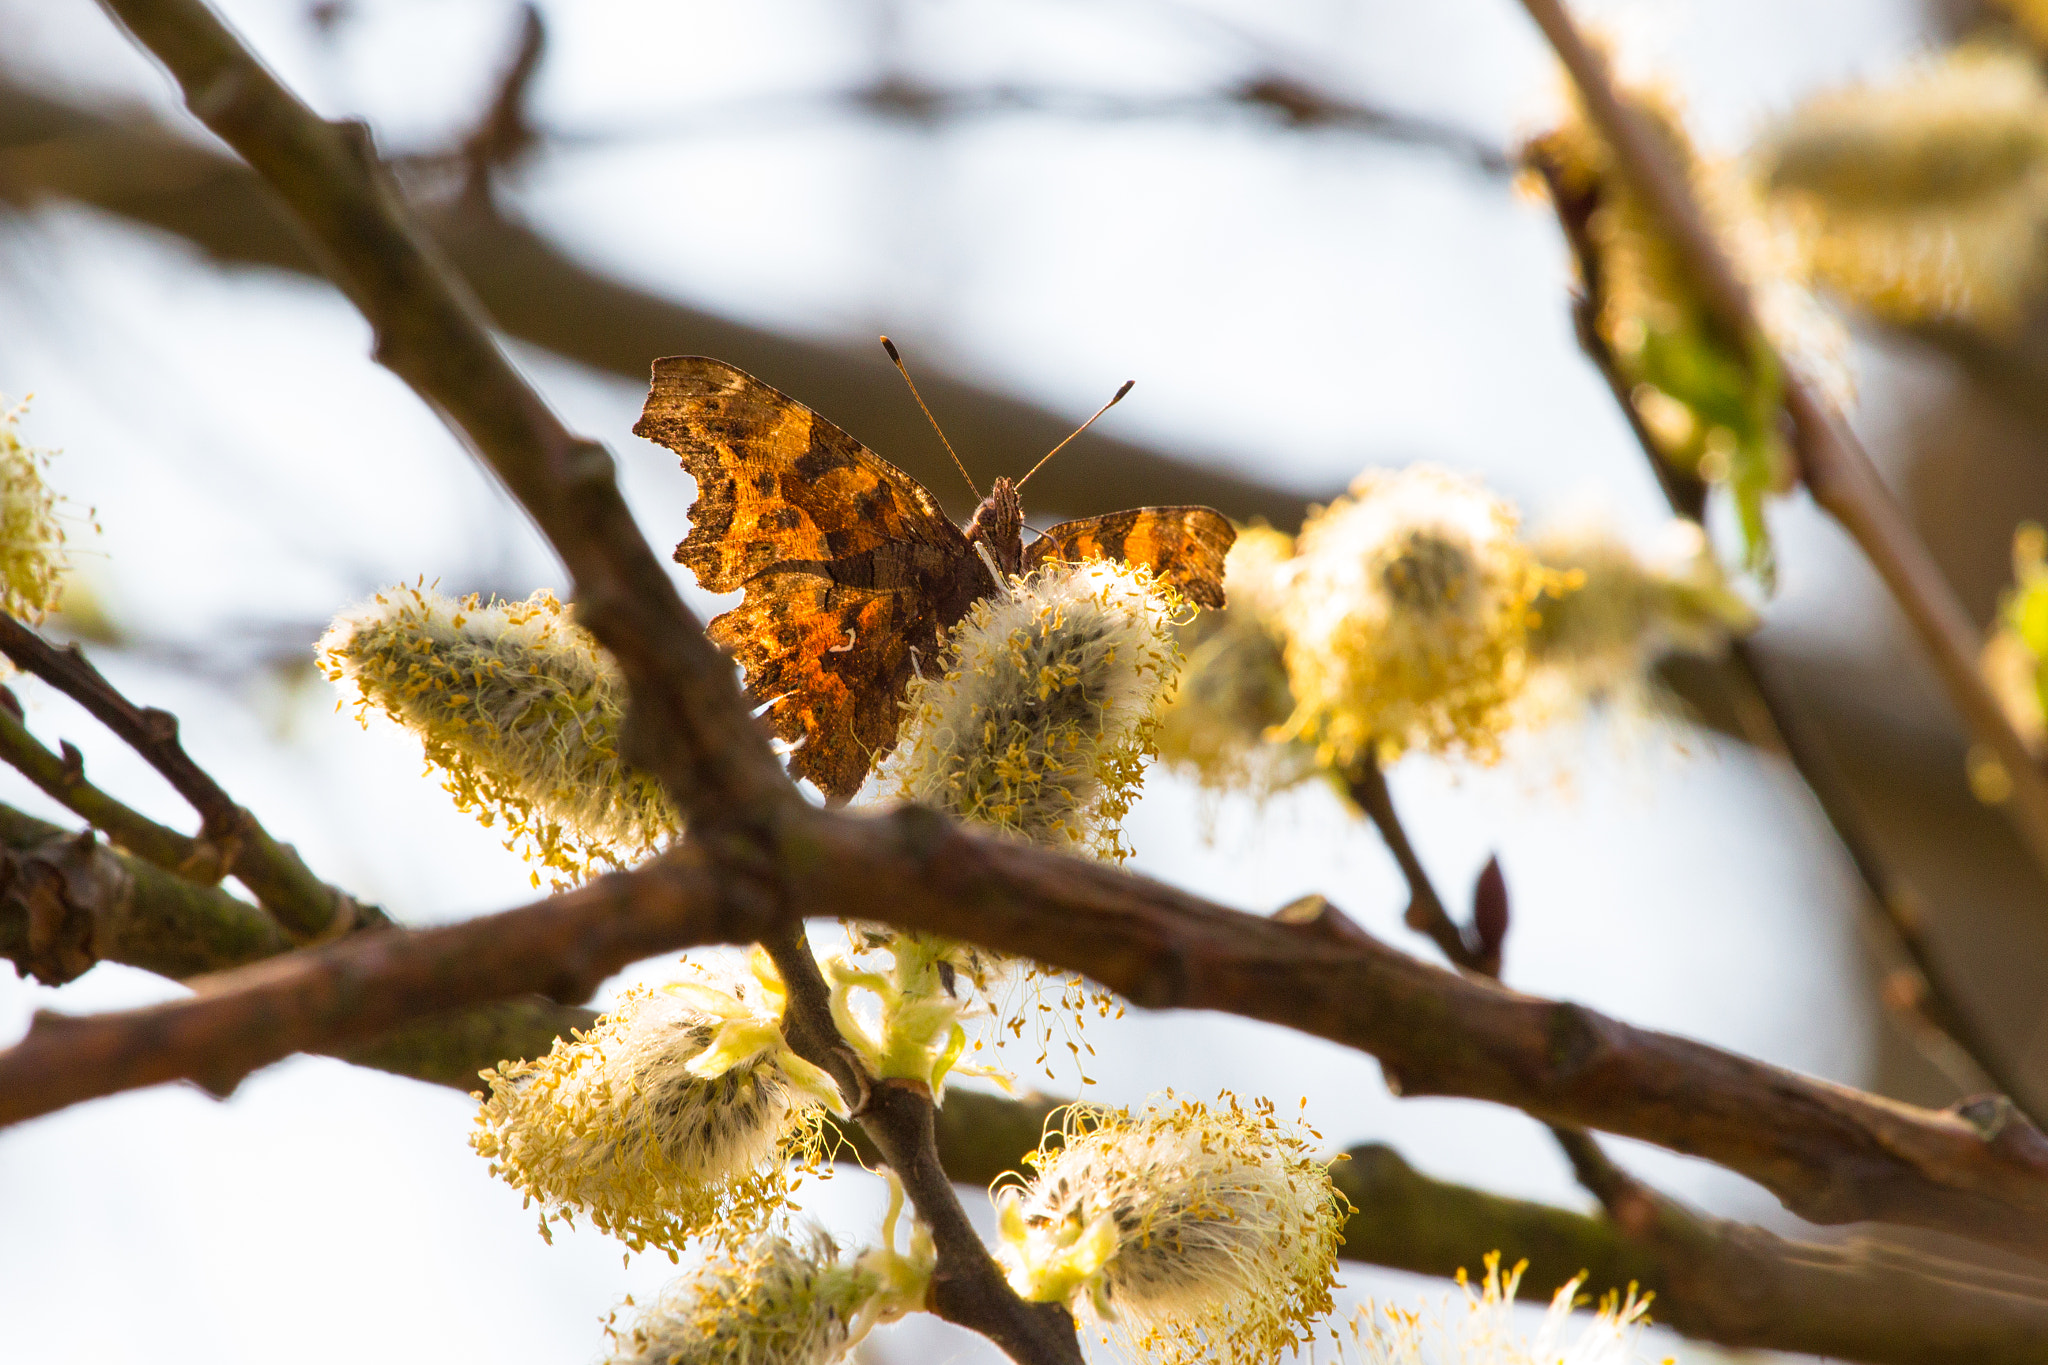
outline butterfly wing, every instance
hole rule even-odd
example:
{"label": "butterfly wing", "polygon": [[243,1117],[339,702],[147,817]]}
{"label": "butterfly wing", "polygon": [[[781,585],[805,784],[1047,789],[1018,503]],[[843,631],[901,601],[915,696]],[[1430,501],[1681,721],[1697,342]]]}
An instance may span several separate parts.
{"label": "butterfly wing", "polygon": [[993,581],[962,535],[922,486],[803,405],[728,364],[703,357],[670,357],[655,362],[651,390],[635,432],[675,451],[699,486],[689,533],[674,554],[710,592],[745,589],[742,603],[712,620],[708,631],[744,668],[749,696],[762,705],[775,735],[793,745],[790,770],[840,800],[857,791],[874,761],[893,748],[916,651],[934,659],[939,637]]}
{"label": "butterfly wing", "polygon": [[924,487],[812,410],[733,366],[706,357],[682,356],[656,360],[644,410],[633,431],[674,451],[699,487],[689,532],[674,554],[709,592],[732,591],[772,566],[787,561],[832,561],[874,550],[891,541],[911,541],[971,555],[964,538]]}
{"label": "butterfly wing", "polygon": [[1025,549],[1024,568],[1028,572],[1050,561],[1080,561],[1095,558],[1112,558],[1150,567],[1161,581],[1171,584],[1197,605],[1211,609],[1224,606],[1223,571],[1225,558],[1237,535],[1234,527],[1219,512],[1200,506],[1153,506],[1056,524]]}
{"label": "butterfly wing", "polygon": [[852,587],[811,572],[771,570],[751,583],[742,603],[712,621],[709,634],[745,668],[749,696],[768,705],[767,718],[778,737],[797,746],[788,757],[793,775],[811,780],[830,797],[844,800],[860,788],[874,760],[895,745],[902,693],[911,675],[911,639],[920,609],[913,593]]}

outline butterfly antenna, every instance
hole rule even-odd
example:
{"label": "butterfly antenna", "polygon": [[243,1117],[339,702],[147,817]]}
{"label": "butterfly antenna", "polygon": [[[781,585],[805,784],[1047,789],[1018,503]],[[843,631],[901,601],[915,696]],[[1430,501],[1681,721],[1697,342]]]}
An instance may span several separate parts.
{"label": "butterfly antenna", "polygon": [[1091,426],[1100,417],[1124,398],[1134,386],[1135,380],[1127,380],[1107,403],[1077,429],[1045,455],[1016,485],[1020,492],[1025,483],[1057,453]]}
{"label": "butterfly antenna", "polygon": [[908,385],[914,397],[972,491],[978,502],[983,496],[950,443],[936,419],[926,404],[910,376],[897,348],[885,334],[879,338],[888,356]]}

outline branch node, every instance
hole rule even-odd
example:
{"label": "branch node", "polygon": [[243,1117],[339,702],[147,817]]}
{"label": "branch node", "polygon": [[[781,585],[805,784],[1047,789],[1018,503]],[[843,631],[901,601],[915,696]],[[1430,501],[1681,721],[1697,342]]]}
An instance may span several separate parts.
{"label": "branch node", "polygon": [[1354,921],[1321,894],[1308,894],[1281,907],[1270,917],[1276,922],[1293,927],[1312,937],[1329,942],[1356,944],[1370,941],[1370,936]]}

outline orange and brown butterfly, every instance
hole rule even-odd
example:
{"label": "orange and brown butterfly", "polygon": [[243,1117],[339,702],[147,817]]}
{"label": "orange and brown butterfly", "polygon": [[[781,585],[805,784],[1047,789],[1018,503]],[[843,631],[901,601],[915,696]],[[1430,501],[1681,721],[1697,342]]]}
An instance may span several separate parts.
{"label": "orange and brown butterfly", "polygon": [[999,590],[992,567],[1007,575],[1028,573],[1050,561],[1116,558],[1149,568],[1198,606],[1223,606],[1223,563],[1236,531],[1220,513],[1205,507],[1148,507],[1061,523],[1025,546],[1019,486],[999,478],[965,528],[955,526],[924,486],[800,403],[731,365],[707,357],[681,356],[656,360],[649,395],[633,432],[672,449],[698,485],[689,532],[673,555],[712,593],[744,589],[742,602],[710,622],[710,636],[743,666],[749,697],[765,707],[775,735],[791,745],[790,768],[836,801],[850,798],[896,741],[904,696],[919,659],[935,661],[945,634],[977,600]]}

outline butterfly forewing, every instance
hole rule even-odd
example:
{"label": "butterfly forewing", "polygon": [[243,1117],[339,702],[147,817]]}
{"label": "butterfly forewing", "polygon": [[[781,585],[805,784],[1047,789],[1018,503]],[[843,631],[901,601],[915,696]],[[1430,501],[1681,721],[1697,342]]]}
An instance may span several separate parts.
{"label": "butterfly forewing", "polygon": [[699,486],[690,532],[675,553],[708,591],[731,591],[777,563],[793,560],[833,561],[902,540],[969,552],[961,534],[922,486],[829,421],[765,383],[721,361],[691,356],[657,360],[649,395],[634,432],[674,450]]}
{"label": "butterfly forewing", "polygon": [[1198,606],[1215,609],[1224,606],[1223,562],[1236,536],[1235,528],[1219,512],[1200,506],[1152,506],[1056,524],[1025,549],[1025,567],[1028,572],[1050,561],[1079,561],[1098,558],[1118,559],[1134,565],[1149,566],[1160,580],[1172,585]]}

